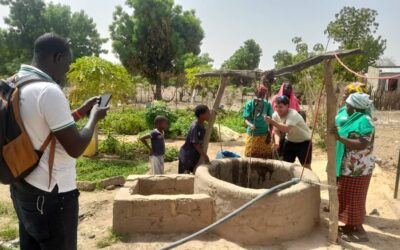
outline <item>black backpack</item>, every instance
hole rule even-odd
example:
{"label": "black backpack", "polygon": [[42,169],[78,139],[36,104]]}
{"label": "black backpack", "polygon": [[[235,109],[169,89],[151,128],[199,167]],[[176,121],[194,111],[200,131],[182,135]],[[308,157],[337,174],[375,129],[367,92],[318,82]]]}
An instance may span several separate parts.
{"label": "black backpack", "polygon": [[15,76],[7,80],[0,80],[0,183],[7,184],[15,183],[28,175],[36,168],[43,153],[50,143],[49,168],[49,185],[50,187],[51,174],[53,166],[55,153],[55,145],[56,141],[55,136],[50,133],[42,145],[39,150],[35,150],[22,122],[19,105],[20,97],[20,88],[32,83],[46,81],[33,75],[21,77]]}

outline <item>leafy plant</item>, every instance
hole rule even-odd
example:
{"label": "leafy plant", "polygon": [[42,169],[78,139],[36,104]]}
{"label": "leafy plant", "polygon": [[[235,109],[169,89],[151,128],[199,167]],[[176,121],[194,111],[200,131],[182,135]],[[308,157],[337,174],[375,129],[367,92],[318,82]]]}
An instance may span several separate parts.
{"label": "leafy plant", "polygon": [[167,162],[172,162],[178,160],[178,156],[179,150],[175,147],[166,147],[166,149],[164,157],[164,161]]}
{"label": "leafy plant", "polygon": [[99,145],[99,149],[98,149],[100,153],[116,154],[118,152],[119,144],[120,144],[118,140],[109,133],[107,136],[106,140],[102,141]]}
{"label": "leafy plant", "polygon": [[147,129],[147,125],[144,119],[144,113],[145,112],[131,109],[125,109],[125,110],[114,112],[109,112],[105,119],[100,122],[100,128],[101,130],[115,133],[123,135],[135,135]]}
{"label": "leafy plant", "polygon": [[111,93],[113,96],[111,100],[114,104],[121,102],[126,103],[129,97],[134,95],[135,92],[133,79],[124,67],[120,65],[114,64],[98,57],[82,57],[77,60],[71,65],[69,73],[67,75],[67,79],[71,86],[69,97],[70,100],[73,105],[80,104],[92,96],[100,96],[105,93]]}
{"label": "leafy plant", "polygon": [[154,121],[156,117],[161,115],[166,117],[171,125],[173,123],[177,120],[177,116],[171,110],[164,102],[163,102],[158,101],[153,103],[146,108],[145,115],[145,119],[147,124],[150,129],[154,129]]}

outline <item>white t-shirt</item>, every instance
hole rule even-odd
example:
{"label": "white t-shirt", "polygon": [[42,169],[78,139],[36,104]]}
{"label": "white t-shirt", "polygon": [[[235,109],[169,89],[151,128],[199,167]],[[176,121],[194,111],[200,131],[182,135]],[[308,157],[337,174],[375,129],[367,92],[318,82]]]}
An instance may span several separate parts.
{"label": "white t-shirt", "polygon": [[[66,97],[58,85],[52,82],[35,82],[21,88],[20,97],[20,109],[22,121],[35,149],[39,149],[51,131],[55,132],[74,124],[74,120]],[[48,166],[49,150],[50,146],[48,146],[34,171],[25,178],[28,183],[44,191],[51,192],[54,188],[56,184],[58,185],[59,193],[67,192],[76,189],[76,160],[69,156],[61,144],[57,141],[56,145],[55,156],[52,174],[51,184],[49,189],[49,170]],[[22,65],[18,75],[32,74],[33,73],[46,80],[52,80],[48,75],[36,68],[26,65]]]}
{"label": "white t-shirt", "polygon": [[290,108],[286,117],[280,117],[276,111],[272,116],[272,119],[277,122],[291,126],[291,128],[287,134],[286,133],[286,138],[288,141],[297,143],[306,141],[311,140],[311,132],[304,120],[302,116],[295,110],[291,109]]}

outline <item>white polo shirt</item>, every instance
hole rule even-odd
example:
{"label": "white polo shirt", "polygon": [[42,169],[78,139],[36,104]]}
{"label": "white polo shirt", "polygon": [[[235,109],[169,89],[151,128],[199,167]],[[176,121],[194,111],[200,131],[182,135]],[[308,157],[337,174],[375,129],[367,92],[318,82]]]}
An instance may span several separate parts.
{"label": "white polo shirt", "polygon": [[[65,95],[59,86],[53,81],[51,77],[42,71],[32,66],[26,65],[22,65],[18,73],[18,77],[29,74],[34,74],[43,79],[51,82],[36,82],[22,87],[20,94],[20,109],[22,121],[35,149],[39,149],[51,131],[54,132],[58,131],[74,124],[74,120],[71,114],[70,107]],[[56,184],[58,185],[59,193],[67,192],[76,189],[76,160],[69,156],[61,144],[57,140],[50,189],[49,186],[49,169],[48,165],[49,151],[50,146],[48,146],[34,171],[25,178],[25,181],[39,189],[49,192],[53,190]]]}

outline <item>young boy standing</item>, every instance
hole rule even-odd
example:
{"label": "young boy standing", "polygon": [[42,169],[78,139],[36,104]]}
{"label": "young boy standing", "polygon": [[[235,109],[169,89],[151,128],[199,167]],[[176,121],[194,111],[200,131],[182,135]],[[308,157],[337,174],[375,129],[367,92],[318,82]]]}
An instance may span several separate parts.
{"label": "young boy standing", "polygon": [[179,167],[178,171],[180,174],[184,173],[188,174],[190,173],[194,173],[196,166],[201,158],[206,162],[209,162],[209,158],[202,148],[204,138],[206,130],[205,129],[204,123],[209,120],[210,116],[210,112],[209,108],[205,105],[198,105],[195,109],[195,115],[198,119],[192,123],[185,141],[184,145],[181,147],[179,155]]}
{"label": "young boy standing", "polygon": [[[155,129],[151,131],[151,133],[140,138],[140,140],[150,151],[150,156],[151,174],[154,175],[164,174],[164,161],[165,147],[164,132],[168,127],[168,119],[163,116],[157,116],[154,121]],[[151,139],[151,148],[147,141],[149,139]]]}

